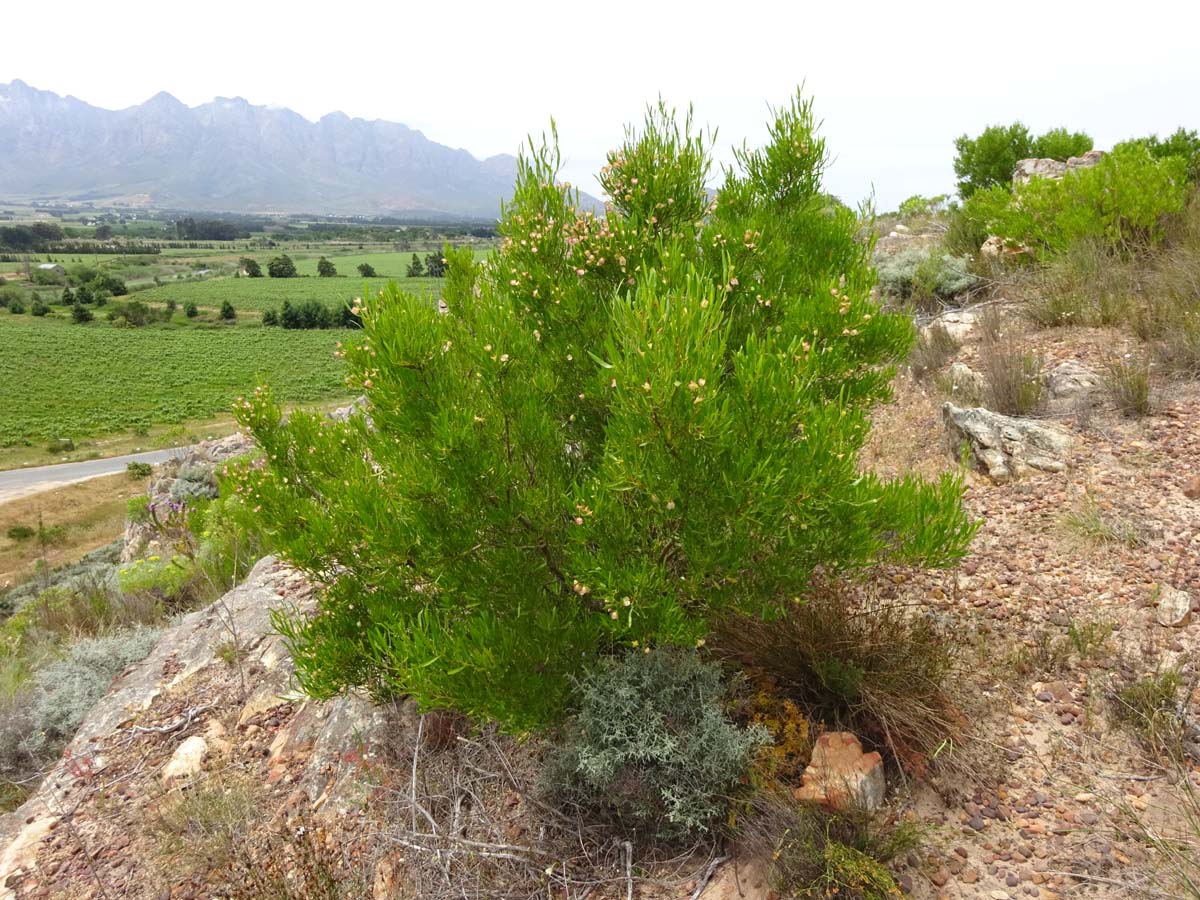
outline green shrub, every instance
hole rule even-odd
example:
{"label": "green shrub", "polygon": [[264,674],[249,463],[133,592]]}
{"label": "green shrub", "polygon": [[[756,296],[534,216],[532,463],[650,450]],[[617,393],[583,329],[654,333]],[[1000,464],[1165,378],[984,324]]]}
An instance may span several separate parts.
{"label": "green shrub", "polygon": [[94,319],[94,314],[77,299],[72,307],[72,320],[77,324],[84,324],[90,322]]}
{"label": "green shrub", "polygon": [[323,256],[319,258],[317,265],[317,272],[319,277],[335,277],[337,273],[335,264]]}
{"label": "green shrub", "polygon": [[143,494],[131,497],[126,502],[126,517],[130,522],[140,523],[149,521],[151,514],[149,507],[150,501],[149,496]]}
{"label": "green shrub", "polygon": [[515,193],[500,225],[504,245],[483,267],[465,250],[447,249],[446,311],[393,285],[363,303],[361,336],[345,345],[350,384],[370,401],[372,428],[362,416],[343,423],[299,410],[284,416],[264,388],[236,407],[239,422],[251,430],[266,465],[245,474],[238,487],[283,558],[331,582],[314,617],[275,619],[293,651],[301,686],[320,697],[360,684],[380,695],[411,694],[423,704],[488,717],[518,732],[556,721],[567,703],[572,679],[596,659],[633,645],[695,645],[725,613],[768,609],[803,591],[815,569],[850,571],[885,559],[941,566],[960,558],[972,535],[957,479],[880,481],[857,466],[872,408],[890,394],[890,380],[913,341],[912,319],[872,300],[871,249],[852,210],[829,203],[820,182],[828,158],[807,101],[797,100],[777,113],[767,149],[739,153],[714,206],[705,188],[710,159],[703,139],[659,106],[611,157],[600,179],[614,206],[604,220],[577,210],[578,195],[558,182],[556,147],[534,148],[521,157]]}
{"label": "green shrub", "polygon": [[39,299],[34,301],[31,307],[31,314],[36,317],[45,317],[50,311],[49,305]]}
{"label": "green shrub", "polygon": [[913,248],[903,250],[890,257],[884,257],[877,262],[879,283],[882,290],[893,297],[911,300],[921,309],[935,308],[968,292],[979,284],[980,278],[969,270],[970,260],[967,256],[956,257],[926,248]]}
{"label": "green shrub", "polygon": [[0,308],[10,307],[15,302],[20,303],[24,295],[19,289],[13,286],[7,286],[5,287],[0,287]]}
{"label": "green shrub", "polygon": [[168,317],[144,303],[136,300],[112,304],[106,316],[109,321],[119,326],[140,327],[162,320]]}
{"label": "green shrub", "polygon": [[231,321],[236,319],[236,311],[229,299],[222,302],[219,313],[220,320]]}
{"label": "green shrub", "polygon": [[153,471],[153,466],[148,463],[137,461],[130,461],[126,467],[126,473],[131,480],[142,480],[150,477]]}
{"label": "green shrub", "polygon": [[1155,135],[1144,138],[1135,139],[1117,145],[1114,149],[1131,145],[1143,148],[1156,158],[1178,157],[1186,162],[1188,179],[1194,183],[1200,180],[1200,133],[1180,127],[1164,140]]}
{"label": "green shrub", "polygon": [[25,305],[23,301],[19,299],[14,299],[9,302],[8,307],[10,314],[15,315],[21,315],[26,312]]}
{"label": "green shrub", "polygon": [[198,315],[199,311],[197,304],[193,301],[186,301],[184,305],[184,313],[187,318],[194,318]]}
{"label": "green shrub", "polygon": [[1177,668],[1167,668],[1130,681],[1118,689],[1113,696],[1113,706],[1116,719],[1132,729],[1147,747],[1156,752],[1170,756],[1177,755],[1187,728],[1186,703],[1182,701],[1186,685],[1182,674]]}
{"label": "green shrub", "polygon": [[885,864],[920,847],[920,832],[912,824],[875,816],[863,809],[853,808],[837,812],[798,802],[785,792],[761,792],[752,798],[738,818],[735,833],[739,845],[751,858],[769,861],[770,885],[783,896],[815,900],[893,900],[900,895],[900,888]]}
{"label": "green shrub", "polygon": [[371,264],[364,262],[357,265],[357,270],[360,276],[364,278],[371,278],[376,277],[376,271]]}
{"label": "green shrub", "polygon": [[269,327],[276,326],[279,324],[279,316],[276,310],[271,308],[264,311],[261,318],[262,324]]}
{"label": "green shrub", "polygon": [[120,570],[119,577],[120,592],[128,596],[146,598],[162,603],[167,609],[178,609],[191,605],[195,594],[195,564],[185,556],[176,555],[169,559],[152,556],[144,560],[136,560]]}
{"label": "green shrub", "polygon": [[712,828],[726,813],[730,791],[747,771],[755,751],[770,739],[762,727],[738,729],[721,707],[724,694],[719,667],[701,661],[693,651],[654,651],[647,654],[635,649],[619,660],[610,660],[579,681],[579,709],[550,768],[550,789],[561,798],[630,828],[654,835],[683,835]]}
{"label": "green shrub", "polygon": [[962,214],[975,222],[972,229],[998,236],[1010,244],[1026,247],[1037,259],[1052,256],[1083,240],[1101,241],[1112,251],[1131,251],[1153,246],[1163,239],[1167,220],[1183,211],[1188,193],[1185,164],[1179,157],[1156,159],[1142,147],[1130,146],[1105,155],[1096,166],[1071,170],[1060,179],[1034,178],[1013,193],[1001,185],[974,192],[964,204]]}
{"label": "green shrub", "polygon": [[27,525],[18,524],[8,528],[5,535],[11,540],[17,542],[25,541],[33,537],[37,534],[37,529]]}
{"label": "green shrub", "polygon": [[152,628],[138,627],[108,637],[86,638],[75,643],[64,659],[47,664],[32,676],[33,698],[31,713],[32,732],[24,743],[32,753],[42,752],[49,746],[69,739],[90,710],[106,693],[112,680],[128,666],[144,658],[158,641],[161,631]]}

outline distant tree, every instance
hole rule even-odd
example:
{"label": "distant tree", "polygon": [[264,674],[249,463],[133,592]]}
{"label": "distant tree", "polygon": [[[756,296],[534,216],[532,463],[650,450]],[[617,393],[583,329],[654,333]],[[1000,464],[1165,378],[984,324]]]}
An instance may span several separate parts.
{"label": "distant tree", "polygon": [[319,277],[334,277],[338,274],[335,265],[325,257],[323,256],[318,260],[317,267],[317,272]]}
{"label": "distant tree", "polygon": [[93,235],[96,240],[105,241],[112,239],[113,235],[113,230],[110,225],[104,224],[106,225],[101,225],[96,228]]}
{"label": "distant tree", "polygon": [[424,273],[424,267],[418,255],[413,253],[411,262],[407,269],[406,273],[407,277],[423,277]]}
{"label": "distant tree", "polygon": [[279,316],[279,324],[285,329],[298,329],[303,327],[301,321],[299,313],[288,300],[284,300],[282,306]]}
{"label": "distant tree", "polygon": [[953,163],[955,173],[958,177],[958,188],[960,196],[966,199],[978,190],[1000,184],[1010,185],[1016,164],[1019,160],[1030,157],[1033,152],[1033,140],[1026,126],[1018,122],[1008,126],[993,125],[987,128],[976,139],[964,134],[955,140],[956,156]]}
{"label": "distant tree", "polygon": [[75,302],[82,304],[91,304],[95,299],[92,291],[87,284],[79,286],[75,293]]}
{"label": "distant tree", "polygon": [[1033,149],[1033,155],[1039,158],[1046,158],[1064,161],[1072,157],[1080,156],[1093,149],[1094,143],[1092,138],[1084,132],[1070,132],[1065,128],[1060,127],[1048,131],[1035,139]]}
{"label": "distant tree", "polygon": [[25,313],[25,307],[24,302],[20,299],[15,299],[9,302],[8,307],[11,314],[16,315],[20,315]]}
{"label": "distant tree", "polygon": [[229,321],[236,319],[236,312],[232,304],[229,300],[225,300],[221,305],[219,314],[221,319]]}
{"label": "distant tree", "polygon": [[73,305],[75,301],[75,296],[70,287],[68,286],[64,288],[60,301],[61,305],[68,306]]}
{"label": "distant tree", "polygon": [[92,321],[94,317],[93,312],[80,302],[77,299],[72,308],[72,319],[74,323],[79,324],[87,323]]}
{"label": "distant tree", "polygon": [[263,312],[262,317],[262,324],[265,326],[277,326],[279,323],[279,317],[277,311],[272,308]]}
{"label": "distant tree", "polygon": [[239,266],[240,270],[244,271],[248,277],[254,278],[258,278],[263,276],[262,270],[260,265],[255,259],[248,257],[242,257],[239,261]]}
{"label": "distant tree", "polygon": [[198,314],[199,311],[197,305],[194,301],[187,301],[184,305],[184,313],[187,318],[195,318]]}
{"label": "distant tree", "polygon": [[35,295],[35,298],[32,303],[31,308],[32,315],[36,317],[44,317],[50,312],[50,308],[48,305]]}
{"label": "distant tree", "polygon": [[437,251],[426,256],[425,263],[426,273],[428,277],[440,278],[445,276],[446,263],[441,251]]}
{"label": "distant tree", "polygon": [[297,272],[294,264],[291,258],[287,254],[283,254],[270,260],[267,267],[269,276],[273,278],[287,278],[296,277]]}
{"label": "distant tree", "polygon": [[376,271],[371,264],[364,262],[357,265],[357,270],[360,276],[366,278],[371,278],[376,277]]}

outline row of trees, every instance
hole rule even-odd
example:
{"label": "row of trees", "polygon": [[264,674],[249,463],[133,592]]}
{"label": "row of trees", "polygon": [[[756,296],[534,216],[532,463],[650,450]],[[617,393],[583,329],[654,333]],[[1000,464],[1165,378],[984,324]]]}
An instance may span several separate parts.
{"label": "row of trees", "polygon": [[361,327],[361,317],[348,306],[344,305],[331,308],[313,299],[294,305],[285,299],[280,310],[268,309],[263,313],[262,321],[265,326],[279,326],[285,329],[302,330]]}

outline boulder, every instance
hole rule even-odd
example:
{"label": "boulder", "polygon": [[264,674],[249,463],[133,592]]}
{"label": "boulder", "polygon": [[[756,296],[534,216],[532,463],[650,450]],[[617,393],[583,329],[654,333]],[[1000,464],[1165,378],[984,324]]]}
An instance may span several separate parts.
{"label": "boulder", "polygon": [[878,809],[884,801],[886,786],[882,758],[878,752],[864,753],[858,737],[849,732],[827,732],[818,738],[809,764],[804,773],[802,785],[793,793],[798,800],[815,802],[835,810],[844,809],[851,805],[859,805],[869,810]]}
{"label": "boulder", "polygon": [[977,321],[977,314],[971,310],[953,310],[944,313],[933,320],[926,326],[926,330],[940,324],[956,340],[961,341],[967,338],[973,330]]}
{"label": "boulder", "polygon": [[1103,151],[1091,150],[1079,157],[1071,157],[1065,162],[1052,159],[1024,159],[1017,162],[1013,175],[1014,186],[1019,186],[1027,183],[1034,178],[1062,178],[1067,172],[1096,165],[1104,155]]}
{"label": "boulder", "polygon": [[1062,430],[1026,419],[1004,416],[981,407],[961,408],[947,402],[943,407],[943,420],[952,453],[957,455],[964,441],[968,444],[970,452],[978,465],[992,480],[998,483],[1021,477],[1031,468],[1047,472],[1061,472],[1067,467],[1067,457],[1073,446],[1073,437]]}
{"label": "boulder", "polygon": [[1156,622],[1165,627],[1183,627],[1190,621],[1192,600],[1189,593],[1164,583],[1160,589],[1156,612]]}
{"label": "boulder", "polygon": [[1104,383],[1101,376],[1075,361],[1065,361],[1054,368],[1046,375],[1047,405],[1050,412],[1057,414],[1071,414],[1083,407],[1095,406],[1100,402],[1104,389]]}
{"label": "boulder", "polygon": [[189,781],[202,771],[204,759],[208,752],[208,746],[203,736],[193,734],[179,745],[159,775],[165,784],[180,781]]}
{"label": "boulder", "polygon": [[949,368],[946,375],[950,389],[954,397],[961,402],[977,402],[982,396],[986,388],[986,380],[982,375],[961,362],[955,362]]}

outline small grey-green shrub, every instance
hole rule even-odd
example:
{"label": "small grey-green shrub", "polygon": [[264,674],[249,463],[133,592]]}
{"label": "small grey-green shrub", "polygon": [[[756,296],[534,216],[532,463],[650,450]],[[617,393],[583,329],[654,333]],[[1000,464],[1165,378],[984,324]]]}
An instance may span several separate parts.
{"label": "small grey-green shrub", "polygon": [[923,309],[946,303],[978,286],[980,279],[969,269],[970,261],[966,256],[953,256],[940,251],[912,247],[877,261],[880,288],[892,297],[911,300]]}
{"label": "small grey-green shrub", "polygon": [[755,751],[769,740],[766,731],[759,727],[740,729],[727,716],[722,704],[725,694],[720,668],[699,659],[694,652],[662,650],[644,653],[635,650],[618,660],[609,660],[579,681],[580,704],[565,741],[551,767],[550,789],[565,799],[601,815],[608,814],[626,826],[676,836],[709,829],[725,814],[729,792],[748,769]]}
{"label": "small grey-green shrub", "polygon": [[66,657],[43,667],[32,678],[33,698],[31,713],[33,730],[25,742],[30,752],[39,753],[51,744],[71,737],[86,715],[106,693],[113,679],[129,665],[144,658],[158,641],[161,631],[155,628],[139,627],[105,637],[86,638],[74,644]]}
{"label": "small grey-green shrub", "polygon": [[219,493],[219,487],[212,469],[202,465],[192,464],[182,466],[176,474],[175,481],[171,484],[170,494],[173,500],[183,500],[191,498],[202,498],[211,499],[217,497]]}

